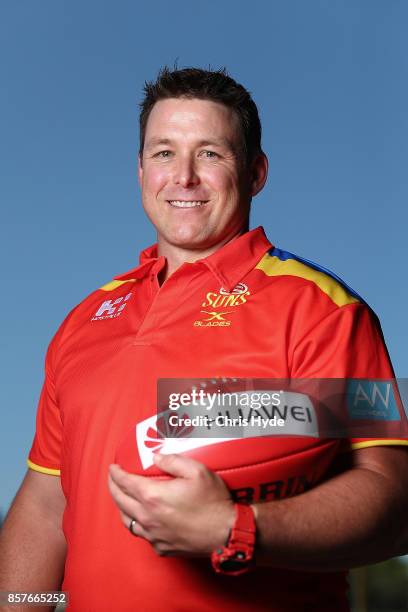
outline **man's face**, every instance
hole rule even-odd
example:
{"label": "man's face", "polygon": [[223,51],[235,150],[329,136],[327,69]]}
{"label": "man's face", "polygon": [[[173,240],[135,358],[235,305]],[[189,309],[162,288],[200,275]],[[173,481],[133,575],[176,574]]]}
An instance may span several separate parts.
{"label": "man's face", "polygon": [[251,195],[251,186],[249,174],[244,165],[238,120],[233,110],[219,103],[200,99],[172,98],[156,102],[147,121],[143,156],[138,168],[144,209],[157,230],[159,246],[170,245],[189,250],[205,250],[225,243],[245,228],[248,218]]}

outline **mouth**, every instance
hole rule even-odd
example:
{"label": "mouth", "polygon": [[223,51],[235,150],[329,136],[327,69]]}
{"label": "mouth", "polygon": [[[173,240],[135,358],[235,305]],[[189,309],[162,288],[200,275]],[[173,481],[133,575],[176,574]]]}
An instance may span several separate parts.
{"label": "mouth", "polygon": [[174,200],[167,200],[167,201],[172,207],[185,209],[188,208],[195,208],[200,207],[207,203],[209,201],[199,200],[192,201]]}

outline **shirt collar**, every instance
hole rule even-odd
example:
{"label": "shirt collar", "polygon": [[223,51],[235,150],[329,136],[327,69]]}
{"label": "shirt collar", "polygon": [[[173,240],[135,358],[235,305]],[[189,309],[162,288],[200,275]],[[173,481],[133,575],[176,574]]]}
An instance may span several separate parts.
{"label": "shirt collar", "polygon": [[[255,266],[266,252],[271,249],[272,245],[267,238],[262,227],[258,227],[235,238],[207,257],[196,261],[195,263],[201,263],[207,266],[220,283],[223,288],[230,292]],[[118,280],[140,279],[151,273],[157,273],[165,266],[165,257],[157,257],[157,244],[153,244],[140,252],[140,265],[124,274],[114,277]]]}
{"label": "shirt collar", "polygon": [[261,258],[272,246],[266,236],[262,227],[258,227],[237,237],[206,258],[199,260],[208,267],[220,282],[222,287],[229,292],[254,268]]}

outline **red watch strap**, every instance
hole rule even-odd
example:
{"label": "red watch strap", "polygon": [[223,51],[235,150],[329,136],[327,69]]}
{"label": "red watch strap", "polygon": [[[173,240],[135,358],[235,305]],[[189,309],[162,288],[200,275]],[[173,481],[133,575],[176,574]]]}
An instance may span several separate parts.
{"label": "red watch strap", "polygon": [[235,504],[236,516],[235,521],[228,539],[226,546],[230,546],[242,542],[249,546],[254,545],[254,536],[256,529],[254,514],[252,508],[249,506],[241,504]]}
{"label": "red watch strap", "polygon": [[231,529],[225,546],[219,549],[214,550],[211,556],[211,560],[214,570],[218,573],[228,574],[236,576],[246,572],[253,566],[253,558],[255,545],[256,527],[255,519],[253,511],[251,507],[240,504],[235,504],[235,510],[236,514],[234,524]]}

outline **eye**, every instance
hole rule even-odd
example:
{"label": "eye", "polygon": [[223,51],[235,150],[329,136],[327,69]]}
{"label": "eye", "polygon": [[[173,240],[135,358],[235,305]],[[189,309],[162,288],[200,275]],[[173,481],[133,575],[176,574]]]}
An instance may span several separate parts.
{"label": "eye", "polygon": [[166,158],[170,157],[171,153],[171,151],[167,150],[162,150],[164,151],[160,151],[154,154],[154,157],[161,158]]}
{"label": "eye", "polygon": [[209,150],[205,150],[200,153],[205,159],[215,159],[221,157],[216,152]]}

